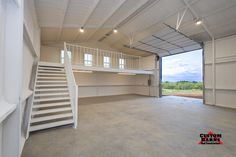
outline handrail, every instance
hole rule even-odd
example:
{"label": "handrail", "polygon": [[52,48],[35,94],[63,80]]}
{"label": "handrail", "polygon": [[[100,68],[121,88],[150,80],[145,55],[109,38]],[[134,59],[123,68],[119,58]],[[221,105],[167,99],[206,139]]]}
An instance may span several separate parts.
{"label": "handrail", "polygon": [[[89,66],[98,67],[110,68],[121,69],[136,69],[141,70],[141,56],[137,56],[133,55],[125,54],[121,52],[114,51],[87,47],[79,45],[65,43],[65,47],[67,50],[67,51],[71,53],[71,62],[75,65]],[[84,54],[90,54],[92,55],[92,59],[90,59],[90,65],[86,65],[85,58]],[[108,57],[108,59],[107,66],[104,65],[104,57]],[[120,59],[124,59],[123,60],[121,64]]]}
{"label": "handrail", "polygon": [[27,105],[28,104],[26,107],[27,107],[25,111],[27,113],[23,114],[25,115],[24,121],[25,119],[26,131],[26,140],[29,136],[30,122],[32,109],[34,96],[35,94],[35,90],[37,77],[38,65],[38,60],[36,60],[33,65],[32,71],[31,74],[31,78],[29,88],[32,89],[33,89],[33,94],[29,95],[29,97],[27,97],[28,101]]}
{"label": "handrail", "polygon": [[74,128],[77,128],[77,123],[78,119],[77,121],[78,109],[78,88],[76,84],[72,68],[72,65],[70,60],[69,57],[66,45],[66,43],[64,43],[64,62],[66,73],[67,79],[69,90],[70,99],[71,103],[73,116],[74,124]]}
{"label": "handrail", "polygon": [[101,49],[88,47],[84,46],[78,45],[67,43],[66,44],[67,46],[76,47],[89,49],[93,49],[95,51],[99,50],[97,51],[103,51],[111,53],[124,55],[127,56],[137,57],[137,58],[141,56],[134,55],[128,54],[126,54],[121,52],[110,50]]}

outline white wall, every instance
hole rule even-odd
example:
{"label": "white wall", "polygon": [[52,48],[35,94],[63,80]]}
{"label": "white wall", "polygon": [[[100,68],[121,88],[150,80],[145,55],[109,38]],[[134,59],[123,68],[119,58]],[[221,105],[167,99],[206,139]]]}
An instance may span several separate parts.
{"label": "white wall", "polygon": [[[215,54],[216,58],[215,71],[215,76],[216,80],[215,84],[216,92],[216,96],[215,105],[220,106],[235,108],[236,108],[236,70],[235,72],[236,66],[236,35],[232,36],[216,40],[215,43]],[[212,91],[213,87],[212,78],[213,80],[212,71],[212,43],[210,42],[206,42],[204,48],[205,70],[205,103],[208,104],[213,104],[213,93]]]}
{"label": "white wall", "polygon": [[5,18],[6,14],[5,16],[6,11],[5,4],[3,1],[0,1],[0,75],[1,73],[0,78],[0,100],[2,96],[3,98],[3,75],[1,75],[5,72],[3,71],[4,69],[4,39],[5,33],[4,35],[5,31]]}
{"label": "white wall", "polygon": [[[154,75],[149,77],[149,75],[134,75],[136,76],[121,75],[114,73],[97,72],[89,73],[74,73],[76,81],[79,87],[79,97],[105,96],[110,95],[133,94],[137,94],[151,96],[155,96],[159,97],[159,62],[155,62],[155,54],[147,57],[141,57],[141,69],[149,70],[153,70],[157,67]],[[60,56],[61,48],[45,46],[41,46],[40,59],[42,61],[51,62],[55,62],[60,63]],[[96,43],[83,43],[80,45],[103,49],[113,50],[106,46],[107,45],[100,44]],[[148,86],[148,79],[151,79],[152,81],[151,87]]]}
{"label": "white wall", "polygon": [[40,45],[41,47],[40,40],[40,28],[39,26],[34,3],[34,0],[24,0],[24,26],[25,32],[23,33],[26,33],[30,40],[28,41],[29,43],[27,44],[31,44],[32,48],[31,46],[32,51],[35,51],[34,54],[35,52],[38,58],[40,54]]}
{"label": "white wall", "polygon": [[[159,82],[160,78],[159,73],[159,61],[156,61],[156,56],[154,55],[150,55],[152,56],[142,57],[141,60],[141,65],[142,69],[147,70],[152,70],[154,71],[154,75],[149,75],[151,76],[145,75],[141,77],[137,77],[136,80],[137,84],[135,88],[135,93],[138,94],[143,95],[147,95],[152,96],[159,97]],[[148,79],[151,79],[151,85],[149,88],[148,83]],[[142,83],[145,82],[144,84]]]}
{"label": "white wall", "polygon": [[154,59],[155,61],[155,55],[150,55],[152,56],[142,57],[141,60],[141,65],[142,69],[147,70],[151,70],[155,69],[155,64]]}
{"label": "white wall", "polygon": [[21,148],[20,148],[22,152],[22,150],[26,139],[25,135],[26,135],[26,129],[25,122],[26,124],[25,114],[26,110],[30,110],[30,104],[26,103],[29,98],[32,94],[33,92],[31,88],[30,90],[30,83],[32,75],[32,70],[33,64],[39,60],[40,52],[40,30],[37,19],[36,14],[35,6],[34,5],[34,1],[30,0],[24,0],[24,22],[23,43],[23,52],[22,73],[23,71],[22,78],[21,99],[20,106],[21,110],[21,114],[20,118],[21,122]]}
{"label": "white wall", "polygon": [[22,67],[24,74],[22,80],[22,97],[23,97],[28,94],[30,90],[29,88],[30,80],[32,73],[32,67],[34,62],[37,61],[40,55],[40,30],[37,19],[36,14],[35,6],[34,5],[34,1],[30,0],[25,0],[24,3],[24,31],[23,50],[23,67]]}
{"label": "white wall", "polygon": [[136,76],[121,75],[113,73],[98,72],[95,72],[91,73],[74,73],[77,85],[79,86],[79,97],[83,97],[102,96],[112,95],[129,94],[133,94],[135,93],[134,89],[135,81],[134,81]]}
{"label": "white wall", "polygon": [[53,47],[45,46],[41,46],[40,57],[40,61],[49,62],[61,63],[60,62],[60,56],[61,50],[62,48]]}
{"label": "white wall", "polygon": [[1,60],[0,69],[1,74],[0,81],[1,90],[0,103],[1,113],[0,111],[1,134],[2,134],[0,143],[1,149],[0,156],[7,157],[20,157],[20,147],[21,143],[20,139],[21,129],[21,108],[19,98],[20,100],[20,96],[22,84],[22,70],[23,56],[22,52],[23,48],[23,0],[18,0],[16,4],[15,1],[0,1],[0,41],[1,39],[0,48],[0,56]]}
{"label": "white wall", "polygon": [[[79,86],[79,97],[83,97],[104,96],[112,95],[131,94],[137,94],[151,96],[159,96],[159,89],[158,84],[155,84],[155,79],[157,83],[158,81],[159,83],[159,75],[155,77],[150,75],[120,75],[115,73],[103,72],[95,72],[91,73],[74,73],[77,85]],[[146,66],[144,61],[143,63],[147,70],[155,69],[155,57],[151,56],[153,57],[148,57],[143,60],[147,61],[147,65]],[[150,87],[148,85],[148,79],[152,79],[152,83]],[[156,73],[159,74],[159,72]],[[159,66],[158,62],[157,63]]]}

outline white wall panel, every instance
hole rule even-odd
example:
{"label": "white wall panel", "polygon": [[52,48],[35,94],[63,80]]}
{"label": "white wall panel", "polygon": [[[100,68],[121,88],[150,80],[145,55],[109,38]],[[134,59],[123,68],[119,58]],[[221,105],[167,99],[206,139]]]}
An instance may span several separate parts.
{"label": "white wall panel", "polygon": [[85,87],[87,86],[82,87],[84,86],[79,86],[78,89],[78,96],[79,98],[86,97],[93,97],[98,95],[97,92],[96,88],[92,86],[88,87],[89,86]]}
{"label": "white wall panel", "polygon": [[236,62],[228,62],[230,63],[217,64],[216,67],[216,88],[219,89],[232,89],[236,90]]}
{"label": "white wall panel", "polygon": [[141,95],[149,95],[151,91],[150,90],[148,86],[136,86],[135,89],[135,93]]}
{"label": "white wall panel", "polygon": [[235,56],[236,54],[236,36],[233,36],[229,37],[217,40],[216,43],[216,58],[227,57],[231,56]]}
{"label": "white wall panel", "polygon": [[153,70],[155,67],[155,61],[154,63],[155,59],[155,55],[153,55],[146,57],[142,57],[141,64],[142,69],[147,70]]}
{"label": "white wall panel", "polygon": [[49,62],[51,62],[60,63],[60,56],[61,50],[60,48],[52,47],[45,46],[41,46],[40,59],[40,61]]}
{"label": "white wall panel", "polygon": [[149,95],[149,88],[147,85],[148,75],[137,75],[133,76],[125,75],[121,75],[113,73],[95,72],[93,73],[74,73],[75,75],[76,82],[79,87],[79,97],[85,97],[102,96],[115,95],[128,94],[132,94]]}
{"label": "white wall panel", "polygon": [[23,63],[24,75],[21,77],[23,77],[22,82],[23,80],[22,85],[22,91],[23,95],[29,91],[30,89],[29,90],[29,85],[31,77],[32,68],[34,60],[34,57],[33,57],[31,52],[29,51],[31,51],[28,45],[27,44],[27,43],[24,39],[23,48]]}
{"label": "white wall panel", "polygon": [[1,73],[0,78],[0,101],[3,94],[3,81],[4,79],[2,74],[4,73],[4,50],[5,52],[4,47],[4,43],[5,37],[4,39],[5,33],[5,24],[6,10],[5,3],[4,1],[0,1],[0,75]]}
{"label": "white wall panel", "polygon": [[26,31],[27,35],[28,36],[31,43],[27,43],[30,44],[32,44],[33,50],[34,51],[36,51],[32,53],[36,53],[37,56],[41,55],[40,54],[40,30],[37,17],[36,12],[34,5],[34,1],[30,0],[25,0],[24,5],[24,24]]}
{"label": "white wall panel", "polygon": [[[232,36],[231,36],[224,38],[219,39],[215,41],[215,51],[216,57],[215,72],[215,76],[216,80],[215,85],[216,92],[215,105],[227,107],[236,108],[236,71],[235,73],[236,65],[236,35]],[[213,77],[212,72],[212,53],[211,42],[207,42],[204,47],[205,65],[205,79],[204,81],[206,89],[205,90],[205,103],[208,104],[213,104],[213,89],[212,81]]]}
{"label": "white wall panel", "polygon": [[236,108],[236,97],[235,99],[236,94],[236,90],[217,90],[216,93],[216,101],[218,106],[228,107],[232,108]]}
{"label": "white wall panel", "polygon": [[206,65],[205,66],[205,71],[204,76],[205,78],[204,77],[205,81],[205,87],[208,88],[212,88],[212,66],[208,64]]}
{"label": "white wall panel", "polygon": [[205,51],[204,55],[205,63],[211,63],[212,61],[212,53],[210,53],[212,50],[212,46],[210,42],[207,42],[204,46],[204,53]]}
{"label": "white wall panel", "polygon": [[84,97],[88,97],[105,96],[116,95],[131,94],[135,94],[135,89],[134,91],[135,86],[79,86],[78,88],[79,92],[79,94],[78,92],[80,98]]}
{"label": "white wall panel", "polygon": [[207,89],[206,87],[205,91],[204,95],[205,93],[205,104],[212,105],[212,101],[213,103],[212,98],[213,98],[212,95],[212,89]]}

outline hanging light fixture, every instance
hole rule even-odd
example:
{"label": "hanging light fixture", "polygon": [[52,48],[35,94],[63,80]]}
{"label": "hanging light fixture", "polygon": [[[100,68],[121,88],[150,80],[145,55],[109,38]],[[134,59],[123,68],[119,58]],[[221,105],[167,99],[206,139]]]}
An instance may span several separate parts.
{"label": "hanging light fixture", "polygon": [[198,25],[202,24],[202,20],[201,19],[197,19],[195,22],[196,25]]}
{"label": "hanging light fixture", "polygon": [[82,27],[78,30],[82,33],[84,32],[84,28]]}
{"label": "hanging light fixture", "polygon": [[117,28],[113,29],[113,33],[117,33],[119,31],[116,29]]}

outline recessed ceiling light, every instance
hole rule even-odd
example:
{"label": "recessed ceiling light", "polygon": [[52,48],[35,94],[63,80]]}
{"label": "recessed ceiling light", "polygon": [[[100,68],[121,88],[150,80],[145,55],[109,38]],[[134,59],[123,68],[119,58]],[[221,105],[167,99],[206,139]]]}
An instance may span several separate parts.
{"label": "recessed ceiling light", "polygon": [[84,28],[82,26],[79,31],[82,33],[84,32]]}
{"label": "recessed ceiling light", "polygon": [[195,25],[199,25],[202,24],[202,20],[198,19],[198,21],[197,19],[195,23],[197,24]]}
{"label": "recessed ceiling light", "polygon": [[116,33],[119,31],[117,29],[113,29],[113,32]]}

